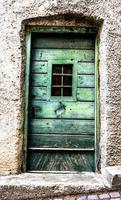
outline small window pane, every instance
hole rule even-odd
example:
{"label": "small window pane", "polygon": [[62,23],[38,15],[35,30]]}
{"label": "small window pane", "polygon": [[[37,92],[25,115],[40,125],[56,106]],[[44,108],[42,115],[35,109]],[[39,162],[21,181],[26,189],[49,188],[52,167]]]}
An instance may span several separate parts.
{"label": "small window pane", "polygon": [[53,75],[52,80],[52,85],[61,85],[61,76],[57,76]]}
{"label": "small window pane", "polygon": [[52,68],[52,73],[61,74],[62,72],[62,65],[59,64],[59,65],[54,64]]}
{"label": "small window pane", "polygon": [[63,79],[63,85],[70,85],[71,87],[72,83],[72,76],[64,76]]}
{"label": "small window pane", "polygon": [[63,88],[63,96],[72,96],[72,88]]}
{"label": "small window pane", "polygon": [[52,91],[52,96],[61,96],[61,88],[56,87],[54,88],[53,86]]}
{"label": "small window pane", "polygon": [[72,74],[72,65],[70,64],[71,65],[67,64],[66,64],[63,70],[63,73],[66,74]]}

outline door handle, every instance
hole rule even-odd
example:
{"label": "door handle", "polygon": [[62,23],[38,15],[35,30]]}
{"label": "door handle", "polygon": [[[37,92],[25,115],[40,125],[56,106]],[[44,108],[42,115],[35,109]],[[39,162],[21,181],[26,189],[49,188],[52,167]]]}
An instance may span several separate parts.
{"label": "door handle", "polygon": [[56,116],[59,117],[63,117],[61,116],[65,113],[66,109],[66,106],[61,102],[59,102],[59,106],[58,107],[55,111]]}

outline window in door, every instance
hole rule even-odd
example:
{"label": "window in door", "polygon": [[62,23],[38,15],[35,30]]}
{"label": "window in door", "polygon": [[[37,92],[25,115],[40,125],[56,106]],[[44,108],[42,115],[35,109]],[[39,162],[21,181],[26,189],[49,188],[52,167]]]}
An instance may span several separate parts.
{"label": "window in door", "polygon": [[53,64],[52,67],[52,84],[51,95],[54,96],[72,96],[72,64]]}

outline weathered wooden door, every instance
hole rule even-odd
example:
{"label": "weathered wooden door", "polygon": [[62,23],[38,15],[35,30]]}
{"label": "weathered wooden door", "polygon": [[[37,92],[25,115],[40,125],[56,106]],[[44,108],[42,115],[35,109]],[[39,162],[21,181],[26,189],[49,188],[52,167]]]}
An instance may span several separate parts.
{"label": "weathered wooden door", "polygon": [[27,171],[94,171],[95,169],[94,163],[95,155],[95,100],[95,37],[91,34],[64,34],[60,33],[52,34],[33,33],[31,40],[31,51],[30,74],[29,101],[29,114],[28,119],[29,123],[28,128],[28,134]]}

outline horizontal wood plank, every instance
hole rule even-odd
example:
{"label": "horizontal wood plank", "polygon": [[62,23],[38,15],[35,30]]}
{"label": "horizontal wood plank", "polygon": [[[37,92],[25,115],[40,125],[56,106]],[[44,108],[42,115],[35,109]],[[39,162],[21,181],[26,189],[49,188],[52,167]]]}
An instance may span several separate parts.
{"label": "horizontal wood plank", "polygon": [[30,117],[35,118],[62,118],[85,119],[94,119],[95,113],[95,103],[93,102],[65,102],[60,104],[60,103],[56,101],[57,102],[46,102],[36,101],[32,101],[30,104],[31,108],[34,109],[34,115]]}
{"label": "horizontal wood plank", "polygon": [[95,26],[91,27],[74,27],[76,26],[70,27],[57,27],[51,26],[53,27],[45,26],[44,27],[38,26],[28,26],[27,28],[27,32],[32,32],[32,38],[38,36],[42,37],[44,35],[45,37],[45,35],[49,37],[50,35],[54,35],[52,36],[56,37],[58,36],[65,37],[65,33],[68,38],[71,34],[72,37],[76,37],[79,36],[81,38],[88,38],[92,37],[90,38],[95,38],[95,34],[96,35],[98,31],[98,27]]}
{"label": "horizontal wood plank", "polygon": [[51,83],[48,83],[48,74],[34,74],[32,75],[31,76],[31,85],[34,86],[46,86]]}
{"label": "horizontal wood plank", "polygon": [[37,147],[44,148],[94,148],[94,135],[61,135],[63,134],[59,135],[51,134],[52,135],[46,134],[29,134],[28,137],[28,146],[30,147],[34,147],[39,148]]}
{"label": "horizontal wood plank", "polygon": [[48,60],[46,61],[51,60],[67,60],[67,59],[71,61],[71,63],[73,59],[74,60],[78,62],[79,61],[86,61],[90,62],[94,61],[95,55],[95,54],[94,50],[64,50],[60,49],[62,50],[47,49],[43,50],[39,49],[33,49],[32,54],[32,60],[39,60],[37,61]]}
{"label": "horizontal wood plank", "polygon": [[30,122],[29,132],[34,134],[41,133],[59,133],[64,134],[62,133],[69,134],[80,134],[82,133],[89,134],[87,133],[94,134],[95,128],[95,121],[93,120],[79,120],[55,119],[43,119],[39,120],[35,119],[31,119]]}
{"label": "horizontal wood plank", "polygon": [[47,87],[31,87],[30,90],[30,98],[32,99],[36,99],[47,100],[48,96],[47,94],[48,92]]}
{"label": "horizontal wood plank", "polygon": [[43,49],[47,48],[60,49],[94,49],[95,47],[95,41],[93,37],[93,39],[89,38],[90,39],[84,38],[63,38],[59,37],[61,38],[51,37],[47,37],[41,38],[37,37],[35,38],[34,39],[34,40],[32,44],[32,48],[38,48]]}
{"label": "horizontal wood plank", "polygon": [[47,68],[48,66],[48,62],[44,62],[40,61],[36,62],[38,61],[32,61],[31,64],[31,73],[47,73],[47,69],[48,70]]}
{"label": "horizontal wood plank", "polygon": [[77,88],[77,101],[95,101],[95,88]]}
{"label": "horizontal wood plank", "polygon": [[28,157],[27,167],[30,172],[31,170],[38,171],[94,171],[94,152],[70,152],[66,151],[62,153],[57,151],[35,151],[29,150],[27,159]]}
{"label": "horizontal wood plank", "polygon": [[83,63],[79,62],[78,63],[77,68],[78,68],[77,72],[78,70],[78,74],[94,74],[95,72],[95,63],[85,63],[81,62]]}
{"label": "horizontal wood plank", "polygon": [[62,148],[64,147],[60,148],[56,148],[44,147],[45,148],[39,147],[28,147],[29,150],[43,151],[46,151],[44,150],[49,151],[57,151],[55,150],[63,152],[64,151],[71,151],[72,152],[77,151],[75,152],[80,151],[84,151],[82,152],[86,151],[90,152],[88,151],[94,151],[94,148]]}
{"label": "horizontal wood plank", "polygon": [[77,83],[78,87],[95,87],[95,76],[93,75],[78,75],[77,79]]}

